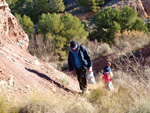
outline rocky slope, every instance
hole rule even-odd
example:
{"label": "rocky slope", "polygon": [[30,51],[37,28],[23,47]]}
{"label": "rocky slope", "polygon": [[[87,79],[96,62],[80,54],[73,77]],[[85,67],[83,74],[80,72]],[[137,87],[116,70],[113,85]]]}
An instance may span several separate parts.
{"label": "rocky slope", "polygon": [[138,12],[138,16],[148,18],[146,17],[150,16],[150,0],[115,0],[111,1],[105,4],[105,6],[101,8],[104,9],[106,7],[111,6],[112,7],[116,7],[120,9],[124,6],[129,6],[136,10]]}
{"label": "rocky slope", "polygon": [[0,0],[0,19],[1,17],[0,22],[0,40],[1,44],[7,43],[12,44],[16,44],[20,46],[21,48],[26,49],[27,49],[28,45],[28,37],[25,33],[21,28],[21,27],[18,23],[18,22],[15,18],[10,12],[10,10],[7,3],[6,4],[5,0]]}
{"label": "rocky slope", "polygon": [[[144,18],[148,18],[146,17],[150,16],[150,0],[112,0],[108,1],[107,3],[105,3],[103,7],[100,8],[103,9],[110,6],[112,7],[116,7],[120,9],[124,6],[129,6],[136,10],[138,12],[138,16]],[[79,5],[74,1],[76,0],[64,0],[65,5],[67,9],[66,11],[70,13],[71,13],[76,16],[81,20],[86,20],[94,16],[96,13],[91,12],[81,11]]]}
{"label": "rocky slope", "polygon": [[7,92],[7,96],[18,97],[24,97],[24,95],[30,95],[32,92],[37,91],[41,93],[48,92],[53,92],[64,95],[77,94],[75,93],[79,92],[79,88],[77,80],[70,77],[63,73],[58,71],[48,64],[45,63],[41,61],[28,53],[27,48],[29,43],[28,41],[28,37],[21,27],[16,19],[11,13],[7,3],[6,4],[5,0],[0,0],[0,52],[0,93],[3,92]]}

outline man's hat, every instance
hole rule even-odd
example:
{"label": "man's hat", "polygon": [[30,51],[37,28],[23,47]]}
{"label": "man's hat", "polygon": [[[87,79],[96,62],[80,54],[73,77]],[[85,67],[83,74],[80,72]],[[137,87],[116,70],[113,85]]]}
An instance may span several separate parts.
{"label": "man's hat", "polygon": [[71,48],[75,48],[77,44],[77,42],[75,41],[71,41],[70,46]]}

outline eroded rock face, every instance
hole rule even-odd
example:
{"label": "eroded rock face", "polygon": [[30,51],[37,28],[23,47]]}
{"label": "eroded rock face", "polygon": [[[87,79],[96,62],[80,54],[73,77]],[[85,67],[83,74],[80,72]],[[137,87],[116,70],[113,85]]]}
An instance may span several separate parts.
{"label": "eroded rock face", "polygon": [[150,0],[116,0],[112,1],[106,4],[105,7],[102,8],[104,8],[109,6],[114,7],[116,7],[120,9],[125,6],[129,6],[133,8],[133,9],[137,11],[139,17],[146,18],[149,16],[150,16]]}
{"label": "eroded rock face", "polygon": [[148,16],[150,16],[150,0],[142,0],[142,2],[144,9]]}
{"label": "eroded rock face", "polygon": [[[61,72],[60,72],[48,64],[40,60],[34,56],[30,55],[27,49],[28,45],[28,37],[21,27],[17,21],[17,20],[11,13],[7,3],[6,4],[5,0],[0,0],[0,94],[5,92],[7,98],[9,99],[9,97],[15,99],[22,99],[25,97],[31,97],[32,93],[36,91],[37,92],[45,94],[47,91],[49,95],[52,92],[70,96],[70,92],[73,95],[78,94],[79,90],[79,88],[78,81],[73,79],[65,74]],[[64,84],[60,81],[65,79],[67,82],[67,84]]]}
{"label": "eroded rock face", "polygon": [[130,6],[134,8],[132,9],[135,9],[137,11],[138,15],[138,16],[143,17],[147,17],[148,16],[144,9],[143,5],[141,1],[142,0],[137,0],[133,2],[133,4],[132,2]]}
{"label": "eroded rock face", "polygon": [[129,6],[133,8],[133,9],[137,11],[138,15],[138,16],[143,17],[147,17],[148,16],[144,9],[143,5],[141,1],[142,0],[129,0],[125,1],[121,1],[123,2],[118,4],[118,8],[120,9],[124,6]]}
{"label": "eroded rock face", "polygon": [[27,49],[29,42],[27,34],[24,32],[17,20],[11,13],[10,9],[9,9],[8,5],[5,0],[0,0],[0,43],[1,45],[5,43],[9,43],[16,44],[22,48],[25,49]]}

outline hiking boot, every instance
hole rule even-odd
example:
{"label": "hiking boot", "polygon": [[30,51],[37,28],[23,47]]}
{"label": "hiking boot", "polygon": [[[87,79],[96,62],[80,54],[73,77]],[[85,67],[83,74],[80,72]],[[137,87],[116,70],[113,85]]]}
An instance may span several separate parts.
{"label": "hiking boot", "polygon": [[89,92],[87,88],[83,90],[82,89],[82,94],[88,94]]}

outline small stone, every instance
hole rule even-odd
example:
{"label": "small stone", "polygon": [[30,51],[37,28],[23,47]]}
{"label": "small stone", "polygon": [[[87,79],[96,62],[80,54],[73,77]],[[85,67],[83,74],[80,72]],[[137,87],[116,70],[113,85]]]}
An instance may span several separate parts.
{"label": "small stone", "polygon": [[53,92],[56,92],[56,89],[54,87],[52,88]]}

